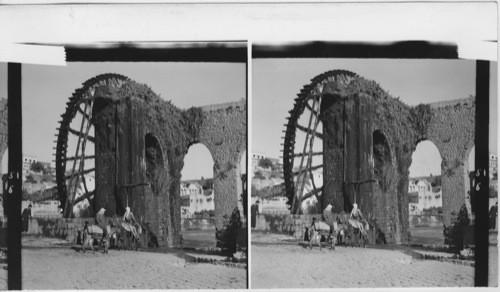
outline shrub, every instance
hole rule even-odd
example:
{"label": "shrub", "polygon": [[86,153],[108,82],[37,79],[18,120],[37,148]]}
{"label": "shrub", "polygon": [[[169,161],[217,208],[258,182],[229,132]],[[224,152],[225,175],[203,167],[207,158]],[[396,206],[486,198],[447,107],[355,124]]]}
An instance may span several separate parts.
{"label": "shrub", "polygon": [[237,207],[232,212],[231,216],[224,215],[224,227],[220,230],[216,229],[217,247],[220,247],[224,251],[232,255],[237,251],[237,242],[239,233],[242,228],[243,224],[240,217],[240,213]]}
{"label": "shrub", "polygon": [[54,182],[54,176],[53,176],[49,174],[44,174],[42,177],[41,182]]}
{"label": "shrub", "polygon": [[269,168],[273,166],[273,165],[272,161],[268,158],[263,158],[259,160],[259,166],[263,168]]}
{"label": "shrub", "polygon": [[454,246],[459,250],[463,250],[463,231],[464,227],[469,226],[470,220],[468,216],[468,212],[464,203],[458,213],[452,211],[451,225],[447,227],[446,225],[444,228],[444,243]]}
{"label": "shrub", "polygon": [[497,190],[494,187],[490,185],[489,188],[489,198],[497,198],[498,194]]}
{"label": "shrub", "polygon": [[255,178],[260,180],[264,180],[265,178],[265,177],[262,173],[261,171],[256,171],[254,175]]}
{"label": "shrub", "polygon": [[31,164],[30,169],[31,170],[35,172],[43,172],[45,171],[45,167],[42,163],[38,162],[35,162]]}
{"label": "shrub", "polygon": [[34,177],[34,176],[30,174],[26,176],[26,182],[29,183],[37,183],[37,182]]}

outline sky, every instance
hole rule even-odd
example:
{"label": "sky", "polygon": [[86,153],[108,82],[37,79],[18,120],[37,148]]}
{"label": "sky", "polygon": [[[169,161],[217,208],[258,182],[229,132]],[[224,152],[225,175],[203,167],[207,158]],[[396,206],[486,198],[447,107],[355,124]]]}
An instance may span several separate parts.
{"label": "sky", "polygon": [[[309,84],[314,77],[329,70],[340,69],[348,70],[358,74],[369,80],[374,80],[393,97],[399,97],[401,101],[412,106],[422,103],[426,103],[465,98],[475,94],[475,61],[463,60],[428,60],[386,59],[253,59],[252,67],[252,152],[278,158],[281,154],[280,149],[288,111],[293,108],[294,99],[305,84]],[[410,176],[439,175],[441,158],[434,144],[421,142],[413,156],[413,161],[417,161],[410,169]],[[492,119],[490,123],[490,152],[497,153],[497,134],[498,130],[497,109],[497,66],[495,62],[491,71],[492,89],[490,93],[490,115]]]}
{"label": "sky", "polygon": [[[278,158],[280,154],[283,125],[288,112],[293,106],[293,100],[304,85],[310,83],[310,79],[323,72],[334,69],[346,69],[379,83],[382,88],[409,105],[464,98],[475,94],[475,61],[459,60],[316,59],[253,59],[252,64],[252,151]],[[172,100],[173,104],[183,109],[191,107],[241,100],[245,97],[245,65],[228,63],[126,63],[105,62],[101,63],[68,63],[67,67],[32,65],[23,65],[23,153],[37,156],[40,161],[52,161],[57,122],[64,111],[67,98],[88,79],[102,73],[118,73],[148,85],[164,99]],[[186,156],[182,179],[193,179],[212,176],[213,161],[206,147],[202,145],[193,145]],[[414,163],[410,170],[412,176],[417,176],[440,173],[440,158],[437,149],[432,143],[421,142],[414,154]],[[497,82],[491,82],[490,104],[492,120],[490,124],[490,152],[497,153]],[[6,79],[7,65],[0,62],[0,97],[7,97]],[[497,80],[497,64],[493,63],[491,80]]]}
{"label": "sky", "polygon": [[[51,162],[53,159],[57,122],[65,111],[66,103],[73,92],[82,86],[83,82],[95,76],[105,73],[116,73],[124,75],[137,82],[146,84],[163,99],[171,100],[174,105],[182,109],[229,102],[238,101],[246,98],[246,65],[242,63],[188,63],[178,62],[152,63],[112,62],[90,63],[81,63],[76,62],[61,66],[22,65],[23,147],[23,154],[34,155],[41,161]],[[193,179],[213,176],[213,160],[205,146],[199,145],[193,145],[188,152],[182,174],[182,179]],[[7,67],[6,63],[0,63],[0,97],[7,97],[6,78]]]}

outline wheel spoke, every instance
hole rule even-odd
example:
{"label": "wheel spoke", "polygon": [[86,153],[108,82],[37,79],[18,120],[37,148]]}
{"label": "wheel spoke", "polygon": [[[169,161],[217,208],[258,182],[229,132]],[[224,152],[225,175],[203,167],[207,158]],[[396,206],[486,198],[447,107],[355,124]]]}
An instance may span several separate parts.
{"label": "wheel spoke", "polygon": [[[84,157],[85,153],[85,149],[89,131],[92,125],[91,122],[92,112],[92,108],[93,102],[91,102],[89,106],[86,102],[86,104],[85,108],[90,107],[89,114],[89,118],[86,127],[81,146],[81,157]],[[83,167],[84,169],[85,160],[81,158],[79,165],[79,172],[81,175],[82,182],[86,193],[89,193],[86,183],[85,172],[84,174]],[[74,194],[72,194],[72,201],[76,200],[75,199],[76,193],[78,186],[79,185],[75,185]],[[74,202],[70,202],[70,209],[72,209],[75,204]],[[79,181],[79,177],[77,177],[77,182]],[[82,125],[84,123],[83,119],[82,121]]]}
{"label": "wheel spoke", "polygon": [[[94,161],[85,162],[89,159],[95,159],[94,153],[87,153],[87,142],[95,143],[95,140],[92,119],[96,118],[92,112],[93,108],[92,105],[96,97],[95,92],[96,88],[103,85],[108,85],[118,88],[130,80],[126,77],[118,74],[102,74],[86,81],[82,87],[76,90],[69,98],[67,105],[66,112],[61,116],[60,127],[56,128],[58,137],[56,151],[56,172],[58,197],[62,204],[63,211],[66,218],[72,215],[72,207],[68,207],[91,197],[95,190],[89,190],[87,185],[88,181],[84,175],[95,171]],[[75,199],[77,188],[81,187],[82,183],[85,194],[82,199]],[[77,136],[77,143],[71,144],[73,149],[69,149],[68,141],[72,141],[67,137],[71,134]],[[72,123],[77,124],[74,128],[70,126]],[[66,163],[73,161],[72,166]],[[70,153],[75,156],[67,157]],[[85,170],[85,163],[89,169]],[[77,145],[75,149],[73,145]]]}
{"label": "wheel spoke", "polygon": [[307,155],[317,156],[320,155],[323,155],[323,152],[311,152],[309,153],[296,153],[289,156],[293,158],[304,156]]}
{"label": "wheel spoke", "polygon": [[91,169],[84,170],[80,172],[81,171],[65,176],[65,179],[70,179],[78,176],[83,174],[87,174],[92,172],[95,171],[95,168],[91,168]]}
{"label": "wheel spoke", "polygon": [[88,120],[90,120],[90,116],[83,110],[81,108],[79,104],[77,107],[77,111],[81,114]]}
{"label": "wheel spoke", "polygon": [[309,109],[312,113],[314,115],[318,117],[319,117],[319,113],[311,107],[311,104],[310,106],[307,102],[305,105],[307,109]]}
{"label": "wheel spoke", "polygon": [[77,159],[95,159],[95,155],[92,155],[90,156],[76,157],[72,156],[74,157],[69,157],[64,159],[65,161],[69,161]]}
{"label": "wheel spoke", "polygon": [[320,188],[314,189],[303,196],[302,195],[301,202],[315,195],[317,195],[324,190],[323,189],[322,187]]}
{"label": "wheel spoke", "polygon": [[323,139],[323,135],[320,133],[318,133],[313,130],[311,130],[305,127],[298,124],[296,125],[297,129],[298,129],[302,131],[307,133],[309,135],[313,134],[315,136],[321,139]]}
{"label": "wheel spoke", "polygon": [[87,192],[83,195],[75,199],[73,205],[75,205],[82,201],[84,201],[86,199],[90,199],[91,196],[95,195],[95,191],[90,191],[92,192]]}
{"label": "wheel spoke", "polygon": [[[312,166],[312,155],[313,151],[314,141],[315,136],[313,135],[310,140],[310,148],[309,146],[310,151],[308,154],[308,159],[307,166],[310,168],[311,164]],[[319,115],[317,115],[316,118],[314,127],[313,132],[316,133],[317,128],[319,124],[320,118],[319,120]],[[314,189],[316,189],[316,187],[314,182],[314,178],[311,168],[309,171],[310,178]],[[318,102],[319,106],[321,103],[321,95]]]}
{"label": "wheel spoke", "polygon": [[[319,108],[321,104],[322,97],[320,95],[319,98],[313,99],[312,107],[310,107],[311,115],[310,114],[309,124],[307,129],[302,129],[306,131],[306,139],[304,143],[304,149],[303,153],[306,154],[307,152],[307,160],[305,169],[302,169],[303,162],[305,157],[305,155],[301,157],[301,165],[298,172],[297,171],[298,176],[297,181],[300,185],[299,191],[296,195],[299,201],[302,202],[303,193],[307,179],[307,173],[309,172],[313,187],[315,188],[315,185],[312,173],[313,170],[321,168],[322,166],[312,167],[312,155],[315,137],[316,137],[316,131],[320,121],[319,115],[315,109],[316,105]],[[312,131],[310,130],[312,121],[314,116],[314,122]],[[300,204],[297,209],[297,211],[300,212]],[[309,147],[309,151],[306,151],[308,145]]]}
{"label": "wheel spoke", "polygon": [[[79,137],[80,138],[84,138],[84,134],[80,132],[69,127],[67,128],[68,132],[69,132]],[[90,142],[95,143],[95,138],[93,136],[87,135],[87,138]]]}
{"label": "wheel spoke", "polygon": [[[296,182],[301,185],[300,186],[296,186],[296,192],[294,195],[292,202],[292,213],[296,210],[300,210],[300,208],[297,208],[297,199],[300,198],[301,194],[303,191],[305,184],[305,176],[301,181],[299,177]],[[307,130],[306,131],[306,137],[304,142],[303,153],[306,153],[309,137],[311,133]],[[312,110],[309,116],[309,120],[308,125],[306,129],[310,129],[313,119],[313,112]],[[299,175],[303,165],[305,156],[302,156],[301,159],[299,169]],[[313,102],[313,108],[316,103],[316,99],[314,99]]]}
{"label": "wheel spoke", "polygon": [[[72,169],[71,174],[69,177],[70,181],[69,184],[72,188],[74,190],[69,193],[69,199],[66,200],[65,212],[67,217],[71,217],[72,213],[72,202],[74,199],[79,183],[79,176],[74,176],[75,172],[77,160],[74,160]],[[83,116],[81,122],[80,127],[80,131],[75,133],[73,131],[72,133],[78,136],[78,139],[75,153],[75,157],[78,157],[80,149],[80,145],[82,141],[82,138],[84,138],[81,134],[83,131],[85,122],[85,118]],[[85,107],[84,112],[85,112],[88,106],[88,103],[85,103]],[[68,131],[71,132],[71,129],[68,125]]]}

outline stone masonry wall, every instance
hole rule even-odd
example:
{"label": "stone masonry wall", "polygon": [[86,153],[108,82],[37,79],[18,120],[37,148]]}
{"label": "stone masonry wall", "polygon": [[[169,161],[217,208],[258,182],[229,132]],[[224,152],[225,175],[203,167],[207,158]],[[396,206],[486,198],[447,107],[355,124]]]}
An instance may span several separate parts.
{"label": "stone masonry wall", "polygon": [[[49,237],[58,238],[66,240],[71,244],[76,244],[78,232],[83,230],[84,223],[87,221],[91,224],[95,224],[94,218],[31,218],[29,224],[28,231],[24,234],[33,235],[37,235]],[[115,226],[117,226],[122,223],[122,219],[118,217],[112,217],[106,218],[106,222],[107,221],[111,220]]]}
{"label": "stone masonry wall", "polygon": [[[319,214],[295,215],[291,214],[282,215],[276,214],[258,214],[256,221],[255,231],[263,231],[278,234],[284,234],[292,236],[298,241],[301,241],[307,238],[306,233],[312,221],[312,217],[321,220],[323,215]],[[368,244],[374,244],[376,239],[375,236],[378,233],[373,230],[368,230]]]}
{"label": "stone masonry wall", "polygon": [[[157,238],[160,245],[176,246],[180,244],[181,219],[180,214],[180,182],[184,159],[191,144],[202,143],[209,149],[214,160],[214,183],[216,227],[222,228],[224,215],[230,215],[233,209],[238,206],[239,193],[238,189],[241,184],[240,159],[246,148],[246,101],[180,110],[168,101],[163,100],[146,85],[129,80],[116,91],[106,92],[106,98],[113,101],[115,109],[109,108],[107,116],[101,116],[100,120],[109,121],[101,127],[96,127],[98,131],[102,128],[103,143],[98,143],[96,152],[111,153],[110,157],[115,157],[114,152],[118,151],[118,161],[111,160],[106,163],[118,165],[118,186],[125,185],[147,184],[126,189],[118,188],[116,196],[112,194],[111,189],[106,192],[107,199],[99,198],[96,202],[106,201],[108,205],[116,204],[116,208],[109,208],[111,215],[122,215],[127,200],[136,217],[141,223],[150,225],[150,232]],[[107,125],[117,123],[118,148],[114,147],[115,143],[105,142],[114,139],[106,135]],[[114,177],[112,173],[106,173],[107,184],[114,187]],[[155,147],[148,147],[145,143],[146,138],[154,143]],[[97,180],[97,186],[102,184]]]}
{"label": "stone masonry wall", "polygon": [[[354,73],[341,70],[335,70],[318,75],[310,86],[306,86],[304,90],[312,94],[315,88],[322,88],[322,108],[325,139],[323,149],[325,159],[322,208],[329,203],[334,203],[334,208],[344,208],[348,213],[351,207],[344,205],[342,201],[341,176],[339,172],[342,168],[343,147],[347,147],[346,181],[371,179],[374,170],[377,183],[370,188],[368,184],[359,187],[358,205],[364,214],[376,224],[385,235],[388,242],[403,243],[408,242],[408,195],[409,169],[412,162],[412,155],[420,141],[429,140],[435,143],[440,152],[442,159],[442,180],[444,224],[449,225],[452,212],[457,211],[465,201],[465,191],[467,159],[474,142],[475,106],[474,97],[465,99],[417,106],[409,106],[391,96],[374,81],[367,80]],[[346,107],[346,145],[342,145],[342,111],[343,101]],[[374,157],[372,135],[376,133],[379,141],[385,141],[377,146],[378,157]],[[352,200],[351,195],[352,190],[347,189],[347,195],[344,199]],[[378,159],[378,167],[373,169],[372,159]],[[363,120],[371,116],[372,120]]]}
{"label": "stone masonry wall", "polygon": [[7,121],[8,117],[7,105],[7,101],[5,98],[1,98],[3,99],[0,99],[0,167],[2,164],[2,159],[4,154],[7,149],[8,123]]}
{"label": "stone masonry wall", "polygon": [[293,236],[297,240],[303,240],[305,236],[306,228],[311,225],[312,219],[314,217],[318,219],[322,218],[321,214],[293,215],[291,214],[257,214],[256,227],[252,230],[265,231],[280,234],[285,234]]}
{"label": "stone masonry wall", "polygon": [[468,172],[468,156],[474,145],[475,129],[475,97],[453,101],[430,104],[433,115],[429,127],[427,134],[427,138],[435,144],[438,149],[442,159],[441,169],[443,197],[443,220],[445,226],[450,226],[451,212],[457,212],[465,202],[465,185],[469,183],[464,177],[464,173]]}
{"label": "stone masonry wall", "polygon": [[246,149],[246,101],[229,103],[213,106],[203,107],[203,123],[199,135],[199,142],[205,145],[209,150],[214,160],[214,198],[216,227],[220,229],[223,225],[223,216],[226,215],[230,216],[234,208],[238,206],[241,194],[238,191],[238,186],[241,185],[241,174],[240,161],[243,153]]}

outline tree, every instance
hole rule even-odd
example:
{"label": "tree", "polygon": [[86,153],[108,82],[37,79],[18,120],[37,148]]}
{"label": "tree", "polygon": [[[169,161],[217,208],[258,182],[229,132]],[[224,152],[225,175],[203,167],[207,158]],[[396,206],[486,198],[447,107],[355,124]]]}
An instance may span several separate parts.
{"label": "tree", "polygon": [[265,177],[262,173],[261,171],[256,171],[254,175],[254,177],[261,180],[265,179]]}
{"label": "tree", "polygon": [[45,171],[45,167],[42,163],[38,162],[35,162],[31,164],[30,169],[31,170],[35,172],[43,172]]}
{"label": "tree", "polygon": [[54,181],[54,177],[52,175],[48,174],[47,175],[44,171],[44,173],[41,180],[43,182],[52,182]]}
{"label": "tree", "polygon": [[263,168],[268,168],[272,167],[273,163],[272,162],[269,158],[261,158],[259,162],[259,166]]}
{"label": "tree", "polygon": [[36,181],[33,175],[30,174],[26,176],[26,182],[31,183],[36,183]]}
{"label": "tree", "polygon": [[469,226],[470,220],[468,216],[468,212],[464,203],[457,214],[455,211],[451,213],[452,217],[450,226],[445,226],[443,231],[444,235],[444,243],[455,246],[459,250],[463,250],[464,227]]}
{"label": "tree", "polygon": [[224,224],[221,230],[216,229],[216,237],[217,241],[216,246],[221,248],[230,255],[234,254],[238,249],[238,237],[241,233],[243,225],[238,208],[236,207],[232,212],[231,216],[225,215],[223,216]]}
{"label": "tree", "polygon": [[492,198],[496,198],[498,195],[497,191],[494,187],[490,185],[489,188],[489,197]]}

